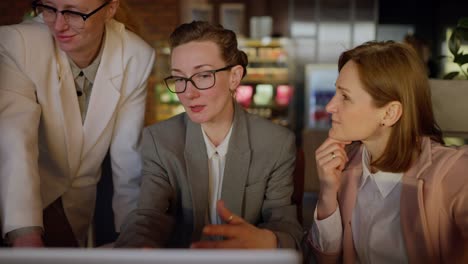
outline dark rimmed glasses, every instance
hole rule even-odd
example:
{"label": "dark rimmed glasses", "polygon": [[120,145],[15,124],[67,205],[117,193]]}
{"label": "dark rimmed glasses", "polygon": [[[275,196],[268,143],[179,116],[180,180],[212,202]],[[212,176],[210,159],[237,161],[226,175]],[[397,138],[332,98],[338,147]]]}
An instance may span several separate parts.
{"label": "dark rimmed glasses", "polygon": [[219,69],[214,70],[210,70],[197,73],[194,74],[188,78],[177,76],[170,76],[165,78],[164,81],[169,91],[173,93],[181,93],[185,92],[187,86],[187,82],[191,82],[195,88],[201,90],[205,90],[211,88],[215,85],[216,81],[216,73],[222,71],[229,70],[236,65],[229,65]]}
{"label": "dark rimmed glasses", "polygon": [[107,1],[96,9],[91,12],[87,14],[75,11],[67,10],[58,10],[57,8],[42,4],[40,1],[34,1],[32,4],[33,9],[35,10],[36,14],[42,14],[44,22],[47,24],[54,24],[57,18],[57,13],[61,13],[64,19],[69,26],[74,29],[83,29],[85,25],[85,21],[102,9],[107,5],[113,1]]}

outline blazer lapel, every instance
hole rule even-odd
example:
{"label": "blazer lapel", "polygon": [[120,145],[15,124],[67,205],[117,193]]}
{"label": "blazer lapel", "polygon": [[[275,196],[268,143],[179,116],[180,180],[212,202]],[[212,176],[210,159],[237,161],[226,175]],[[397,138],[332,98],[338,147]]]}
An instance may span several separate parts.
{"label": "blazer lapel", "polygon": [[354,145],[354,148],[348,152],[348,157],[353,157],[352,159],[343,173],[342,179],[343,181],[342,186],[347,186],[339,194],[339,203],[343,221],[343,263],[355,263],[356,255],[352,235],[351,220],[352,222],[352,215],[356,202],[359,185],[362,173],[362,146],[360,145]]}
{"label": "blazer lapel", "polygon": [[428,219],[426,219],[426,209],[424,205],[425,198],[423,173],[431,163],[431,158],[430,139],[424,138],[422,145],[423,151],[415,164],[406,172],[402,178],[402,188],[400,202],[400,221],[403,235],[407,251],[409,262],[420,263],[431,262],[432,252],[430,240],[431,238],[428,227]]}
{"label": "blazer lapel", "polygon": [[67,56],[64,52],[59,49],[56,44],[55,51],[56,51],[58,80],[57,93],[54,93],[59,96],[56,101],[60,103],[59,110],[64,128],[65,139],[66,143],[68,161],[71,175],[75,175],[76,172],[80,163],[80,155],[82,150],[83,140],[83,131],[81,117],[74,81]]}
{"label": "blazer lapel", "polygon": [[228,153],[226,157],[226,162],[222,186],[222,199],[225,203],[226,207],[235,214],[243,217],[243,203],[245,187],[250,167],[251,156],[250,141],[247,124],[247,114],[235,103],[235,114],[233,124],[233,129],[230,140]]}
{"label": "blazer lapel", "polygon": [[204,225],[207,214],[208,200],[208,162],[206,149],[200,125],[190,121],[186,115],[187,128],[185,140],[185,148],[184,153],[187,172],[187,180],[190,186],[193,212],[193,229],[192,240],[197,240],[201,236],[201,232]]}
{"label": "blazer lapel", "polygon": [[121,40],[114,31],[117,30],[123,30],[123,26],[116,29],[112,28],[114,24],[111,22],[106,25],[106,33],[103,52],[99,68],[94,82],[86,117],[84,124],[84,145],[81,157],[84,157],[98,141],[110,121],[114,115],[116,108],[120,98],[120,87],[122,83],[124,65],[122,64],[123,58],[122,59],[123,49]]}

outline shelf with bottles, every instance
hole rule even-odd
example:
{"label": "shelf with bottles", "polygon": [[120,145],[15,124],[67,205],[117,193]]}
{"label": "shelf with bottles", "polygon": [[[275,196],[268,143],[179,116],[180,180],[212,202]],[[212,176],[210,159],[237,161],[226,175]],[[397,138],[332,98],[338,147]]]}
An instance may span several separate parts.
{"label": "shelf with bottles", "polygon": [[288,48],[289,48],[289,39],[275,39],[267,38],[262,40],[246,39],[239,39],[239,48],[245,52],[249,60],[249,64],[247,70],[247,75],[245,78],[244,82],[268,82],[285,83],[289,82],[289,73],[291,66]]}
{"label": "shelf with bottles", "polygon": [[240,87],[237,89],[236,96],[237,101],[246,108],[248,112],[262,116],[284,126],[290,126],[291,107],[291,103],[294,90],[292,85],[293,81],[290,73],[293,72],[292,65],[292,59],[290,55],[291,40],[286,38],[264,38],[262,39],[238,39],[239,48],[247,54],[249,62],[247,69],[247,74],[244,78]]}
{"label": "shelf with bottles", "polygon": [[259,83],[266,82],[278,84],[287,83],[289,82],[289,72],[288,68],[275,68],[271,67],[253,68],[249,66],[247,69],[247,74],[244,78],[243,83]]}
{"label": "shelf with bottles", "polygon": [[293,86],[286,84],[275,85],[270,83],[264,83],[262,84],[243,84],[238,87],[236,91],[236,101],[246,109],[249,113],[256,114],[263,117],[285,126],[289,126],[289,120],[290,107],[294,91]]}
{"label": "shelf with bottles", "polygon": [[160,82],[155,85],[155,101],[157,102],[156,117],[156,121],[161,121],[169,118],[185,111],[178,98],[176,94],[172,93],[166,88],[165,84]]}

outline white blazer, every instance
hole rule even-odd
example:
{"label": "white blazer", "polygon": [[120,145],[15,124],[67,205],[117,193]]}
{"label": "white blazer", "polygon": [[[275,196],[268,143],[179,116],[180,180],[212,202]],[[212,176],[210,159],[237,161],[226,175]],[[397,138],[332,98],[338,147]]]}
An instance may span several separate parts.
{"label": "white blazer", "polygon": [[74,81],[66,54],[59,49],[47,27],[36,19],[16,25],[0,27],[0,209],[2,236],[10,231],[27,226],[42,226],[42,210],[61,196],[65,212],[79,243],[83,244],[86,233],[93,216],[96,193],[96,185],[101,175],[101,163],[110,148],[114,187],[113,207],[115,215],[115,226],[118,231],[126,215],[136,206],[141,178],[141,159],[139,153],[139,144],[144,120],[147,80],[154,63],[154,50],[139,37],[125,29],[123,24],[113,20],[107,23],[103,53],[94,84],[84,125],[82,121]]}

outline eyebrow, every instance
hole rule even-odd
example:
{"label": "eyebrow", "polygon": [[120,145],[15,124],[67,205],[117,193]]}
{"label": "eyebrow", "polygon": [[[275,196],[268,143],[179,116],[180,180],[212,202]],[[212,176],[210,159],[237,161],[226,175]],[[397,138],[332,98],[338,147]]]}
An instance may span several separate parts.
{"label": "eyebrow", "polygon": [[[79,12],[88,12],[89,10],[85,8],[81,8],[73,5],[67,4],[63,7],[62,11],[65,10],[67,10]],[[54,4],[49,1],[46,0],[46,1],[41,2],[45,5],[47,5],[52,7],[57,8]]]}
{"label": "eyebrow", "polygon": [[349,93],[350,91],[350,90],[344,87],[340,86],[336,86],[337,89],[344,91]]}
{"label": "eyebrow", "polygon": [[[200,64],[202,65],[198,65],[193,68],[198,69],[199,69],[203,67],[209,66],[214,67],[213,65],[209,64]],[[171,69],[171,71],[181,73],[183,73],[183,71],[179,69],[175,68]]]}

